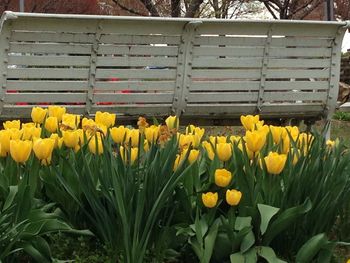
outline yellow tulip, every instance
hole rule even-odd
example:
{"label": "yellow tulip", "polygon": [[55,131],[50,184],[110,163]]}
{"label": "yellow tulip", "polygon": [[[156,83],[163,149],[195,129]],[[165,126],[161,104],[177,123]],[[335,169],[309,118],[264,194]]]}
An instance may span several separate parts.
{"label": "yellow tulip", "polygon": [[53,139],[54,141],[54,148],[57,148],[58,147],[58,143],[59,139],[60,139],[58,134],[56,133],[52,133],[49,138]]}
{"label": "yellow tulip", "polygon": [[32,110],[31,115],[31,119],[32,117],[33,122],[37,123],[42,124],[46,116],[48,110],[46,109],[44,109],[40,107],[33,107]]}
{"label": "yellow tulip", "polygon": [[13,128],[9,129],[9,130],[11,134],[11,139],[15,140],[19,139],[17,140],[21,139],[21,138],[23,134],[23,130],[20,130],[16,128]]}
{"label": "yellow tulip", "polygon": [[256,125],[259,121],[259,115],[251,116],[253,115],[248,115],[246,116],[241,116],[240,119],[241,122],[244,127],[247,131],[252,131],[254,130]]}
{"label": "yellow tulip", "polygon": [[166,124],[169,130],[171,129],[175,129],[177,130],[179,126],[179,118],[175,116],[169,116],[165,121]]}
{"label": "yellow tulip", "polygon": [[216,169],[214,176],[215,178],[215,184],[220,187],[225,187],[229,185],[232,179],[232,173],[229,171],[225,169]]}
{"label": "yellow tulip", "polygon": [[[138,153],[138,148],[136,147],[132,147],[130,150],[130,165],[132,165],[135,161],[137,159]],[[123,146],[120,146],[120,154],[122,159],[124,163],[127,163],[128,159],[128,154],[126,150]]]}
{"label": "yellow tulip", "polygon": [[126,133],[127,129],[123,126],[118,126],[120,127],[114,127],[110,129],[110,133],[112,138],[114,142],[119,144],[125,141]]}
{"label": "yellow tulip", "polygon": [[234,189],[230,190],[228,189],[226,192],[226,202],[231,206],[237,206],[241,200],[242,194],[240,191]]}
{"label": "yellow tulip", "polygon": [[275,144],[279,144],[281,140],[283,134],[284,128],[279,126],[274,126],[270,125],[270,130]]}
{"label": "yellow tulip", "polygon": [[115,125],[116,114],[112,114],[107,112],[103,112],[97,111],[95,117],[95,122],[99,124],[101,124],[107,127],[108,128]]}
{"label": "yellow tulip", "polygon": [[80,140],[79,133],[80,132],[74,131],[63,131],[62,134],[63,141],[66,146],[67,147],[71,148],[75,148],[79,143],[79,138]]}
{"label": "yellow tulip", "polygon": [[289,152],[291,145],[290,141],[290,137],[288,136],[284,136],[286,137],[282,137],[282,153],[287,154]]}
{"label": "yellow tulip", "polygon": [[299,148],[305,147],[309,147],[310,149],[313,139],[314,141],[314,137],[310,134],[305,133],[301,133],[298,138],[298,140],[297,144]]}
{"label": "yellow tulip", "polygon": [[285,165],[287,159],[287,155],[285,154],[279,154],[276,152],[270,152],[264,159],[268,173],[277,175],[281,173]]}
{"label": "yellow tulip", "polygon": [[205,207],[210,208],[212,208],[216,206],[218,199],[218,193],[207,192],[202,194],[202,201]]}
{"label": "yellow tulip", "polygon": [[0,130],[0,143],[1,147],[0,156],[3,157],[7,156],[7,155],[10,150],[10,146],[11,134],[10,130]]}
{"label": "yellow tulip", "polygon": [[219,159],[224,162],[229,160],[231,158],[232,154],[232,145],[229,143],[218,143],[216,146],[216,151]]}
{"label": "yellow tulip", "polygon": [[57,117],[48,117],[45,122],[45,126],[44,124],[45,129],[51,133],[53,133],[57,131],[58,127],[58,122]]}
{"label": "yellow tulip", "polygon": [[31,127],[26,127],[22,129],[22,139],[25,140],[30,140],[34,138],[40,138],[41,136],[41,128]]}
{"label": "yellow tulip", "polygon": [[[91,153],[100,155],[101,154],[103,153],[103,145],[101,137],[96,135],[90,139],[88,146]],[[96,143],[97,141],[97,145]]]}
{"label": "yellow tulip", "polygon": [[190,125],[186,127],[186,134],[191,134],[195,135],[201,139],[203,137],[205,130],[204,128],[197,127],[193,125]]}
{"label": "yellow tulip", "polygon": [[213,160],[215,155],[212,145],[208,142],[207,141],[203,141],[202,144],[202,145],[206,150],[208,156],[210,160]]}
{"label": "yellow tulip", "polygon": [[175,162],[174,160],[173,171],[175,171],[178,167],[179,166],[181,159],[181,157],[178,153],[176,156]]}
{"label": "yellow tulip", "polygon": [[232,144],[237,143],[239,143],[241,139],[241,137],[240,136],[236,136],[232,135],[231,137],[230,135],[230,140]]}
{"label": "yellow tulip", "polygon": [[51,159],[52,152],[54,148],[55,142],[55,140],[50,138],[43,139],[39,138],[39,139],[34,140],[33,145],[33,150],[36,157],[40,160],[45,160],[50,158]]}
{"label": "yellow tulip", "polygon": [[189,163],[191,164],[197,160],[199,156],[200,152],[198,151],[200,150],[192,149],[189,154],[188,159]]}
{"label": "yellow tulip", "polygon": [[294,166],[298,161],[301,154],[299,149],[295,149],[293,148],[291,152],[291,155],[293,159],[292,163],[293,163]]}
{"label": "yellow tulip", "polygon": [[190,145],[194,146],[194,139],[193,135],[189,134],[191,135],[180,134],[179,139],[179,145],[181,149],[187,149]]}
{"label": "yellow tulip", "polygon": [[64,126],[68,126],[72,129],[76,129],[78,126],[80,122],[80,115],[66,113],[62,115],[62,124],[66,125]]}
{"label": "yellow tulip", "polygon": [[24,163],[28,160],[31,153],[32,147],[32,141],[12,140],[10,142],[10,154],[13,160],[14,160],[18,163]]}
{"label": "yellow tulip", "polygon": [[266,140],[266,136],[265,132],[259,131],[247,131],[246,134],[245,138],[246,142],[246,147],[251,151],[255,153],[260,151],[263,147],[265,144]]}
{"label": "yellow tulip", "polygon": [[126,143],[130,143],[131,140],[131,146],[134,147],[138,147],[140,134],[139,129],[134,129],[130,130],[127,130],[126,137]]}
{"label": "yellow tulip", "polygon": [[144,129],[145,136],[147,140],[151,143],[153,143],[157,141],[159,134],[159,127],[154,125],[152,125],[149,127]]}
{"label": "yellow tulip", "polygon": [[4,129],[13,129],[11,128],[19,129],[21,128],[21,124],[20,120],[15,120],[11,121],[5,121],[3,124]]}
{"label": "yellow tulip", "polygon": [[286,126],[284,130],[283,131],[282,137],[290,136],[292,137],[294,141],[298,138],[300,131],[299,133],[299,128],[296,126]]}
{"label": "yellow tulip", "polygon": [[227,141],[227,140],[226,136],[211,136],[210,135],[209,140],[212,144],[213,145],[215,145],[219,143],[226,143]]}
{"label": "yellow tulip", "polygon": [[[247,154],[248,157],[251,161],[253,158],[253,157],[258,155],[260,153],[258,152],[255,153],[251,151],[247,148],[247,145],[246,148],[245,147]],[[238,145],[238,147],[243,154],[243,144],[242,140],[241,140]]]}
{"label": "yellow tulip", "polygon": [[56,117],[59,122],[63,121],[62,120],[62,115],[66,113],[66,109],[67,108],[58,106],[52,105],[54,106],[49,106],[48,109],[49,117]]}
{"label": "yellow tulip", "polygon": [[149,143],[147,139],[145,139],[144,142],[144,148],[143,148],[145,152],[148,152],[150,148]]}
{"label": "yellow tulip", "polygon": [[26,123],[22,123],[22,129],[25,128],[33,128],[40,127],[40,124],[38,124],[38,126],[33,122],[30,122]]}

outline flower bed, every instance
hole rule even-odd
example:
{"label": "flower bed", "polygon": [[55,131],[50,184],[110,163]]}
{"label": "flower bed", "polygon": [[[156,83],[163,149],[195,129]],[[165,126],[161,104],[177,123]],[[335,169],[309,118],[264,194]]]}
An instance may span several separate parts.
{"label": "flower bed", "polygon": [[52,261],[49,233],[62,231],[80,235],[95,235],[111,253],[112,262],[202,262],[294,262],[330,262],[334,249],[340,240],[349,241],[348,235],[350,183],[350,154],[340,140],[326,141],[316,133],[303,133],[296,127],[281,127],[264,125],[258,116],[242,116],[241,121],[246,131],[245,136],[211,136],[206,139],[204,129],[190,125],[183,133],[179,133],[179,120],[171,115],[164,124],[149,124],[145,118],[139,117],[138,128],[115,126],[116,114],[97,112],[94,120],[67,113],[64,107],[50,106],[46,109],[34,107],[32,111],[32,123],[21,123],[17,120],[4,122],[4,129],[0,131],[1,178],[0,183],[1,208],[0,223],[0,260],[14,260],[20,250],[40,262]]}

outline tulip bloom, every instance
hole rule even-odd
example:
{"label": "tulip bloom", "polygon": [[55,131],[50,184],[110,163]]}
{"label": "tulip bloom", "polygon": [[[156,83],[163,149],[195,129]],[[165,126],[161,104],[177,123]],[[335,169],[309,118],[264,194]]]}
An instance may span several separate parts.
{"label": "tulip bloom", "polygon": [[[134,163],[137,158],[138,154],[138,148],[136,147],[134,147],[130,149],[130,165],[132,165]],[[120,146],[120,155],[124,163],[126,164],[128,160],[128,154],[126,150],[123,146]]]}
{"label": "tulip bloom", "polygon": [[28,160],[32,150],[32,141],[10,140],[10,154],[13,160],[14,160],[18,163],[24,163]]}
{"label": "tulip bloom", "polygon": [[11,128],[19,129],[21,128],[21,124],[20,120],[15,120],[11,121],[5,121],[3,124],[4,129],[13,129]]}
{"label": "tulip bloom", "polygon": [[279,144],[283,135],[284,129],[283,127],[278,126],[274,126],[270,125],[270,130],[275,144]]}
{"label": "tulip bloom", "polygon": [[215,145],[219,143],[226,143],[227,141],[227,137],[225,136],[211,136],[210,135],[209,140],[212,144],[213,145]]}
{"label": "tulip bloom", "polygon": [[131,146],[134,147],[138,147],[139,141],[139,139],[140,133],[138,129],[131,129],[133,130],[128,130],[127,134],[126,135],[126,143],[130,143],[131,141]]}
{"label": "tulip bloom", "polygon": [[207,192],[202,194],[202,201],[205,207],[210,208],[212,208],[216,206],[218,199],[218,193]]}
{"label": "tulip bloom", "polygon": [[95,121],[96,123],[101,124],[107,127],[108,128],[114,126],[116,118],[116,114],[113,114],[106,112],[97,111],[95,117]]}
{"label": "tulip bloom", "polygon": [[191,164],[197,160],[199,156],[199,152],[200,154],[199,150],[193,149],[192,149],[189,154],[188,159],[189,163]]}
{"label": "tulip bloom", "polygon": [[58,122],[57,117],[48,117],[45,122],[45,126],[44,124],[45,129],[49,131],[51,133],[55,133],[57,131],[58,127]]}
{"label": "tulip bloom", "polygon": [[10,130],[0,130],[0,143],[1,147],[0,156],[3,157],[7,156],[7,154],[10,150],[10,146],[11,134]]}
{"label": "tulip bloom", "polygon": [[264,159],[268,173],[277,175],[281,173],[285,165],[287,159],[287,155],[285,154],[279,154],[276,152],[270,152]]}
{"label": "tulip bloom", "polygon": [[96,136],[96,135],[90,139],[88,146],[91,153],[100,155],[101,154],[103,153],[103,145],[102,141],[101,136]]}
{"label": "tulip bloom", "polygon": [[66,146],[70,148],[75,148],[79,143],[79,138],[80,140],[79,133],[76,131],[65,131],[61,133],[63,134],[62,135],[63,141]]}
{"label": "tulip bloom", "polygon": [[153,125],[149,127],[144,129],[144,133],[147,140],[152,143],[156,142],[158,138],[159,134],[159,127],[154,125]]}
{"label": "tulip bloom", "polygon": [[26,140],[30,140],[34,138],[40,138],[41,136],[41,128],[31,127],[26,127],[22,129],[22,138],[20,139]]}
{"label": "tulip bloom", "polygon": [[259,131],[247,131],[246,134],[245,139],[247,148],[251,151],[255,153],[260,151],[263,147],[265,144],[266,140],[266,136],[265,132]]}
{"label": "tulip bloom", "polygon": [[210,160],[213,160],[215,155],[212,145],[208,142],[207,141],[203,141],[202,144],[202,145],[206,150],[208,156]]}
{"label": "tulip bloom", "polygon": [[33,150],[36,157],[40,160],[45,160],[43,161],[47,164],[50,162],[53,149],[54,149],[55,144],[55,140],[50,138],[42,139],[38,138],[40,139],[36,139],[33,144]]}
{"label": "tulip bloom", "polygon": [[241,199],[242,195],[243,194],[239,191],[234,189],[230,190],[228,189],[226,192],[226,201],[230,206],[234,206],[238,205]]}
{"label": "tulip bloom", "polygon": [[127,130],[124,126],[120,126],[118,127],[114,127],[110,129],[110,133],[112,138],[114,142],[119,144],[123,142],[124,142],[126,135],[125,137]]}
{"label": "tulip bloom", "polygon": [[179,121],[178,117],[174,116],[169,116],[165,121],[167,126],[169,130],[171,129],[175,129],[177,130],[179,126]]}
{"label": "tulip bloom", "polygon": [[32,117],[33,122],[37,123],[42,124],[46,116],[48,110],[46,109],[44,109],[40,107],[33,107],[32,110],[31,115],[31,119]]}
{"label": "tulip bloom", "polygon": [[63,121],[62,120],[62,115],[66,113],[66,109],[65,107],[53,106],[49,106],[48,109],[49,117],[56,117],[59,122]]}
{"label": "tulip bloom", "polygon": [[229,143],[218,143],[216,146],[216,150],[218,157],[221,161],[227,161],[231,158],[232,154],[232,145]]}
{"label": "tulip bloom", "polygon": [[241,122],[244,127],[247,131],[252,131],[254,130],[256,125],[259,121],[259,115],[254,115],[256,116],[250,115],[246,115],[248,116],[241,116],[240,119]]}
{"label": "tulip bloom", "polygon": [[214,176],[215,178],[215,184],[220,187],[225,187],[229,185],[232,179],[232,173],[229,171],[225,169],[216,169]]}

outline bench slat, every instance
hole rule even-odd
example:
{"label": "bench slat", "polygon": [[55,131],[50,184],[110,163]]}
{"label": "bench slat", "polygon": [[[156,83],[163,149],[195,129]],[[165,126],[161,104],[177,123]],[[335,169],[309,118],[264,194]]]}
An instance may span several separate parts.
{"label": "bench slat", "polygon": [[157,93],[151,92],[153,93],[133,93],[129,94],[117,93],[95,93],[93,99],[94,103],[103,102],[124,103],[138,103],[142,104],[155,103],[171,103],[173,99],[173,94],[171,93]]}
{"label": "bench slat", "polygon": [[34,93],[8,93],[5,95],[5,99],[6,103],[24,102],[29,103],[85,103],[86,99],[86,93],[54,93],[36,92]]}
{"label": "bench slat", "polygon": [[85,68],[8,68],[8,78],[17,78],[36,79],[40,78],[41,79],[87,79],[88,77],[89,69]]}

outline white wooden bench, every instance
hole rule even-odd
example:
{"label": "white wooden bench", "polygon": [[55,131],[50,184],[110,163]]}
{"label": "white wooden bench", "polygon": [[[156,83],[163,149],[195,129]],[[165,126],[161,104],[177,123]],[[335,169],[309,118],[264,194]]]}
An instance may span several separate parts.
{"label": "white wooden bench", "polygon": [[260,113],[265,119],[278,119],[285,118],[308,119],[329,118],[336,106],[339,78],[341,45],[343,36],[350,23],[343,22],[287,21],[256,21],[160,18],[38,14],[6,12],[1,17],[0,51],[0,118],[29,117],[32,105],[55,104],[64,105],[72,112],[91,116],[98,110],[116,112],[120,118],[134,118],[139,115],[161,117],[170,114],[181,115],[181,120],[213,120],[217,122],[236,119],[242,114]]}

